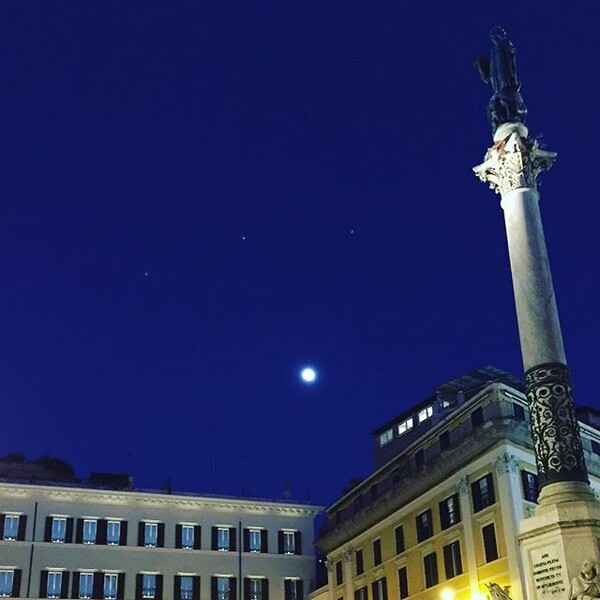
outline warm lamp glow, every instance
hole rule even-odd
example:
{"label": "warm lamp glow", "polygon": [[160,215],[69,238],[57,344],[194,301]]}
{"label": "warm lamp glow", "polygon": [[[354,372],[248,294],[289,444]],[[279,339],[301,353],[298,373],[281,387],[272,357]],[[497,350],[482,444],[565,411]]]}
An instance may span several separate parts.
{"label": "warm lamp glow", "polygon": [[454,598],[455,594],[453,590],[449,588],[446,588],[442,590],[441,595],[441,599],[444,600],[454,600]]}

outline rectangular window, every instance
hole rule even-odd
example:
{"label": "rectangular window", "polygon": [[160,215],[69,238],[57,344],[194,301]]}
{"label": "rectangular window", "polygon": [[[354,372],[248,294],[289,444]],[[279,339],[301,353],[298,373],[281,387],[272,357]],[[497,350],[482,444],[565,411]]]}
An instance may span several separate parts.
{"label": "rectangular window", "polygon": [[120,545],[121,527],[121,521],[109,520],[107,523],[107,545]]}
{"label": "rectangular window", "polygon": [[409,595],[408,581],[407,572],[407,568],[404,566],[399,569],[398,572],[399,598],[402,599],[407,598]]}
{"label": "rectangular window", "polygon": [[261,553],[262,530],[258,529],[250,529],[248,534],[249,538],[248,543],[249,541],[249,552]]}
{"label": "rectangular window", "polygon": [[341,561],[337,561],[335,564],[335,569],[336,585],[338,586],[342,584],[343,582],[343,566]]}
{"label": "rectangular window", "polygon": [[488,474],[474,482],[471,486],[473,506],[473,509],[475,513],[480,511],[489,506],[493,505],[495,502],[495,498],[493,480],[492,474]]}
{"label": "rectangular window", "polygon": [[485,561],[487,563],[496,560],[498,557],[498,552],[496,540],[495,527],[493,523],[490,523],[482,528],[482,533],[484,545]]}
{"label": "rectangular window", "polygon": [[156,547],[158,542],[158,523],[144,523],[144,546],[149,547]]}
{"label": "rectangular window", "polygon": [[157,595],[157,579],[156,575],[152,574],[143,574],[142,579],[142,598],[147,599],[155,599]]}
{"label": "rectangular window", "polygon": [[300,540],[300,532],[294,531],[284,530],[280,532],[280,546],[281,548],[280,553],[287,554],[300,554],[299,542]]}
{"label": "rectangular window", "polygon": [[440,519],[442,529],[446,529],[460,522],[461,519],[458,494],[454,494],[439,503]]}
{"label": "rectangular window", "polygon": [[97,526],[97,520],[85,519],[83,521],[82,539],[82,543],[87,544],[96,544]]}
{"label": "rectangular window", "polygon": [[443,547],[446,580],[450,579],[462,573],[462,565],[460,547],[459,541],[455,541]]}
{"label": "rectangular window", "polygon": [[63,572],[55,572],[51,571],[47,573],[47,583],[46,598],[61,598],[62,580]]}
{"label": "rectangular window", "polygon": [[246,589],[245,600],[265,600],[263,597],[263,587],[267,581],[262,578],[247,578],[246,581]]}
{"label": "rectangular window", "polygon": [[355,591],[354,596],[355,600],[368,600],[368,588],[365,586],[364,586],[356,590]]}
{"label": "rectangular window", "polygon": [[179,600],[193,600],[194,596],[194,578],[191,576],[181,576],[179,582]]}
{"label": "rectangular window", "polygon": [[303,600],[303,582],[301,579],[293,578],[284,578],[284,600]]}
{"label": "rectangular window", "polygon": [[117,596],[118,582],[118,574],[106,573],[104,574],[103,595],[104,600],[116,600]]}
{"label": "rectangular window", "polygon": [[393,429],[389,429],[379,435],[379,442],[380,446],[383,446],[387,444],[393,440]]}
{"label": "rectangular window", "polygon": [[4,515],[3,540],[17,540],[19,536],[20,515]]}
{"label": "rectangular window", "polygon": [[438,584],[437,558],[435,552],[433,552],[423,557],[424,574],[425,582],[425,587],[428,588],[432,587]]}
{"label": "rectangular window", "polygon": [[364,550],[360,549],[356,551],[355,556],[355,567],[356,575],[360,575],[364,573],[364,562],[363,551]]}
{"label": "rectangular window", "polygon": [[600,455],[600,443],[594,440],[591,440],[592,452],[598,455]]}
{"label": "rectangular window", "polygon": [[230,600],[230,577],[217,577],[216,580],[217,597],[216,600]]}
{"label": "rectangular window", "polygon": [[449,431],[446,431],[439,435],[440,451],[444,451],[448,449],[450,445],[450,435]]}
{"label": "rectangular window", "polygon": [[181,525],[181,548],[186,549],[194,549],[194,525]]}
{"label": "rectangular window", "polygon": [[431,417],[433,412],[433,408],[432,406],[428,406],[418,412],[418,420],[419,424],[423,422]]}
{"label": "rectangular window", "polygon": [[381,577],[383,578],[378,579],[372,583],[372,592],[373,600],[387,600],[387,588],[386,577]]}
{"label": "rectangular window", "polygon": [[52,520],[51,538],[51,542],[56,543],[64,543],[66,538],[66,531],[67,519],[63,518],[53,517]]}
{"label": "rectangular window", "polygon": [[398,425],[398,436],[402,435],[408,431],[413,428],[414,422],[412,417],[410,417]]}
{"label": "rectangular window", "polygon": [[416,517],[417,537],[419,543],[433,536],[433,530],[432,513],[430,509],[428,509]]}
{"label": "rectangular window", "polygon": [[523,496],[525,500],[532,502],[537,502],[538,494],[538,477],[536,474],[523,470],[522,469],[521,474],[523,492]]}
{"label": "rectangular window", "polygon": [[228,551],[230,548],[230,529],[227,527],[217,527],[217,550],[222,551]]}
{"label": "rectangular window", "polygon": [[403,525],[399,525],[394,529],[395,535],[395,540],[396,554],[402,554],[405,550],[405,545],[404,532]]}
{"label": "rectangular window", "polygon": [[81,572],[83,573],[79,573],[79,584],[78,599],[91,599],[93,596],[93,588],[94,574],[89,572],[85,573]]}
{"label": "rectangular window", "polygon": [[11,597],[13,594],[14,570],[0,569],[0,597]]}
{"label": "rectangular window", "polygon": [[471,413],[471,421],[472,427],[473,429],[477,429],[479,427],[483,424],[483,409],[480,407],[476,409]]}
{"label": "rectangular window", "polygon": [[381,541],[380,539],[376,539],[373,543],[373,564],[376,566],[382,563],[382,558]]}
{"label": "rectangular window", "polygon": [[513,409],[514,415],[517,420],[524,421],[526,420],[525,415],[525,411],[524,407],[520,405],[515,403],[514,405],[513,403]]}

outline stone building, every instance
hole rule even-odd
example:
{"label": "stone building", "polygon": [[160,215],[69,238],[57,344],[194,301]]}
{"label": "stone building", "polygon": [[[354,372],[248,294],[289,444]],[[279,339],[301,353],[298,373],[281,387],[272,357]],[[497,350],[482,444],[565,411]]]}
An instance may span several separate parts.
{"label": "stone building", "polygon": [[315,566],[313,525],[321,508],[305,504],[240,498],[175,494],[124,489],[110,489],[65,483],[32,483],[0,479],[0,597],[35,598],[94,598],[112,600],[154,599],[161,600],[303,600],[314,583]]}
{"label": "stone building", "polygon": [[[494,582],[508,589],[512,598],[523,598],[523,567],[518,545],[519,522],[533,514],[537,498],[537,479],[527,404],[522,383],[507,373],[487,366],[439,386],[433,395],[374,431],[375,470],[328,507],[326,520],[316,543],[326,553],[329,570],[328,585],[311,595],[312,600],[426,600],[477,599],[487,592],[486,583]],[[590,408],[578,412],[586,460],[594,490],[600,488],[600,436],[598,414]]]}

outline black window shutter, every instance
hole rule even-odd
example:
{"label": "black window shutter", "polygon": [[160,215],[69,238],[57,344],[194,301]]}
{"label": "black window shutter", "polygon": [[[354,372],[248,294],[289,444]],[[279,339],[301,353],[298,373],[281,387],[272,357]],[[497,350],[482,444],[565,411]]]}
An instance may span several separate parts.
{"label": "black window shutter", "polygon": [[96,544],[103,545],[107,545],[107,521],[104,519],[99,519],[97,522],[96,540]]}
{"label": "black window shutter", "polygon": [[92,591],[93,598],[103,598],[104,574],[100,572],[95,572],[93,575],[93,593]]}
{"label": "black window shutter", "polygon": [[194,525],[194,549],[201,549],[201,527],[200,525],[196,525],[195,527]]}
{"label": "black window shutter", "polygon": [[138,546],[144,546],[145,522],[141,521],[138,526]]}
{"label": "black window shutter", "polygon": [[479,512],[482,508],[482,504],[480,490],[478,481],[471,484],[471,493],[473,505],[473,512]]}
{"label": "black window shutter", "polygon": [[163,523],[158,523],[157,530],[158,530],[157,541],[157,547],[164,547],[165,531],[165,524]]}
{"label": "black window shutter", "polygon": [[235,527],[231,527],[230,529],[229,527],[229,550],[232,551],[236,551],[237,547],[237,531]]}
{"label": "black window shutter", "polygon": [[265,578],[265,579],[262,580],[262,599],[260,600],[269,600],[269,580]]}
{"label": "black window shutter", "polygon": [[154,577],[156,577],[156,600],[162,600],[163,596],[163,576],[162,574],[158,574]]}
{"label": "black window shutter", "polygon": [[182,548],[182,525],[180,524],[176,524],[176,529],[175,534],[176,532],[175,541],[175,547],[178,548]]}
{"label": "black window shutter", "polygon": [[278,531],[278,553],[283,555],[284,551],[284,532],[282,531]]}
{"label": "black window shutter", "polygon": [[62,571],[61,584],[61,590],[60,597],[63,598],[68,598],[70,572],[66,571]]}
{"label": "black window shutter", "polygon": [[127,544],[127,540],[128,522],[126,521],[121,521],[120,528],[120,534],[119,545],[126,546]]}
{"label": "black window shutter", "polygon": [[117,586],[117,600],[124,600],[125,596],[125,573],[119,573],[118,575]]}
{"label": "black window shutter", "polygon": [[[181,576],[179,575],[175,575],[174,578],[174,600],[181,600]],[[178,544],[176,547],[180,547]],[[182,527],[178,525],[177,527]]]}
{"label": "black window shutter", "polygon": [[76,529],[75,542],[79,544],[83,543],[83,521],[82,517],[77,519]]}
{"label": "black window shutter", "polygon": [[382,586],[383,596],[383,600],[388,600],[387,589],[387,581],[385,577],[383,578],[382,579]]}
{"label": "black window shutter", "polygon": [[211,576],[211,600],[217,600],[218,590],[217,586],[217,582],[218,578],[213,576],[212,578]]}
{"label": "black window shutter", "polygon": [[72,595],[71,593],[72,598],[78,598],[79,596],[79,589],[80,577],[81,573],[77,571],[73,572]]}
{"label": "black window shutter", "polygon": [[377,581],[376,581],[372,583],[372,592],[373,600],[382,600],[379,595],[379,588],[377,584]]}
{"label": "black window shutter", "polygon": [[250,534],[249,529],[245,528],[243,530],[243,551],[245,552],[249,552],[250,550],[250,544],[249,542],[250,538]]}
{"label": "black window shutter", "polygon": [[48,575],[48,571],[46,570],[42,570],[40,576],[40,590],[39,594],[40,598],[47,598],[47,589]]}
{"label": "black window shutter", "polygon": [[19,519],[18,534],[17,538],[20,542],[25,540],[26,529],[27,519],[27,515],[20,515]]}
{"label": "black window shutter", "polygon": [[493,476],[494,475],[490,474],[486,476],[487,480],[489,493],[489,504],[491,505],[495,503],[495,496],[494,485]]}
{"label": "black window shutter", "polygon": [[194,576],[193,579],[193,600],[200,600],[200,577],[198,576]]}
{"label": "black window shutter", "polygon": [[403,526],[401,525],[395,528],[395,535],[396,553],[398,554],[403,553],[405,549],[404,538]]}
{"label": "black window shutter", "polygon": [[73,539],[74,519],[70,517],[66,519],[66,526],[65,543],[72,543]]}
{"label": "black window shutter", "polygon": [[296,581],[297,591],[297,600],[303,600],[304,596],[304,589],[303,580],[298,580]]}
{"label": "black window shutter", "polygon": [[0,514],[0,539],[3,539],[4,533],[5,516],[4,514]]}
{"label": "black window shutter", "polygon": [[13,581],[12,592],[11,596],[15,598],[20,597],[20,592],[22,573],[22,569],[15,569],[13,573]]}
{"label": "black window shutter", "polygon": [[291,598],[292,590],[291,592],[291,587],[293,583],[292,580],[288,579],[284,579],[284,600],[290,600]]}
{"label": "black window shutter", "polygon": [[46,517],[45,526],[44,542],[51,542],[52,525],[53,519],[53,518],[49,516],[50,517]]}
{"label": "black window shutter", "polygon": [[237,598],[237,578],[235,577],[231,577],[229,578],[230,582],[230,594],[229,596],[230,600],[236,600]]}
{"label": "black window shutter", "polygon": [[451,579],[454,575],[452,561],[452,556],[451,549],[450,545],[448,545],[443,547],[443,551],[445,568],[445,573],[446,579]]}
{"label": "black window shutter", "polygon": [[[218,528],[216,527],[212,527],[211,536],[211,549],[214,550],[218,550]],[[212,600],[216,600],[216,596],[215,595],[215,599]]]}
{"label": "black window shutter", "polygon": [[261,553],[268,553],[268,532],[265,528],[264,530],[261,530]]}
{"label": "black window shutter", "polygon": [[136,600],[142,600],[143,594],[142,588],[143,586],[143,575],[141,574],[137,574],[136,577]]}
{"label": "black window shutter", "polygon": [[250,600],[251,588],[251,584],[250,579],[246,577],[243,582],[244,598],[244,600]]}
{"label": "black window shutter", "polygon": [[441,525],[442,529],[447,529],[449,526],[449,518],[447,501],[445,500],[439,503],[439,508]]}
{"label": "black window shutter", "polygon": [[302,553],[302,540],[301,533],[302,532],[298,531],[294,533],[295,539],[295,554],[297,555],[301,555]]}

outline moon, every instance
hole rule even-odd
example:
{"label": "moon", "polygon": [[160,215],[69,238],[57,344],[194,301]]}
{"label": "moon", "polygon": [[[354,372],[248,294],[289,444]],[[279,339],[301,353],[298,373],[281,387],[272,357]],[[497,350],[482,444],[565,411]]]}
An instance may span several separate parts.
{"label": "moon", "polygon": [[317,374],[314,368],[310,367],[304,367],[299,374],[301,378],[304,383],[311,384],[315,382],[317,378]]}

